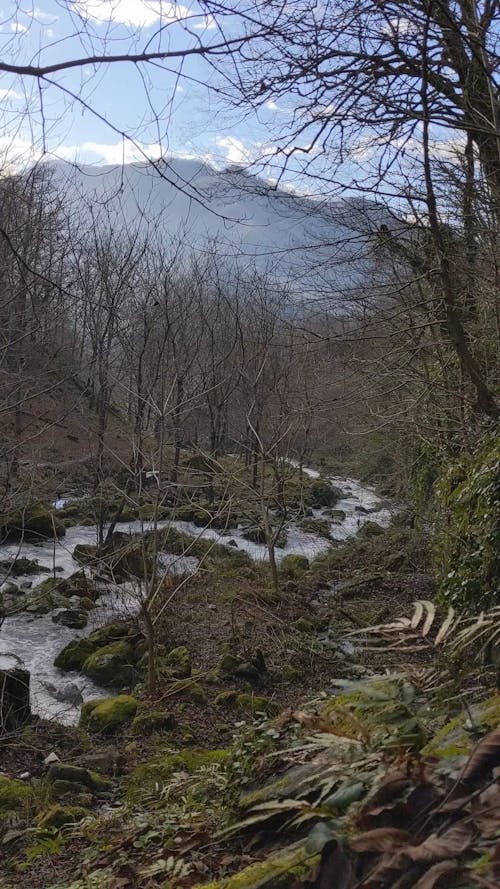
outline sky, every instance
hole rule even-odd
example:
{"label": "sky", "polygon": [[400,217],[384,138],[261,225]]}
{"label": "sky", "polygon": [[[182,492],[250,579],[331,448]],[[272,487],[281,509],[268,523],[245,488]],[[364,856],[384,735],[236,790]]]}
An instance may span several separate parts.
{"label": "sky", "polygon": [[[50,82],[0,72],[0,156],[3,163],[26,163],[41,155],[86,163],[119,163],[166,155],[202,158],[215,165],[244,164],[258,156],[269,156],[271,132],[280,110],[272,101],[248,120],[229,112],[212,88],[221,82],[203,59],[195,58],[179,66],[177,61],[170,67],[138,67],[124,63],[101,66],[88,66],[51,75]],[[185,4],[151,0],[0,0],[0,60],[14,64],[52,64],[66,59],[85,58],[95,53],[116,54],[140,50],[145,46],[175,49],[221,40],[214,21],[188,0]],[[131,142],[123,138],[122,132],[131,137]]]}

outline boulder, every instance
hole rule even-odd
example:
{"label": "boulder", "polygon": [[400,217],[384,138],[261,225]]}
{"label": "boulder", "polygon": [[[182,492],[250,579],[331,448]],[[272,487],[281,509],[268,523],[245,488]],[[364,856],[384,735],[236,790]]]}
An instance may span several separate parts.
{"label": "boulder", "polygon": [[134,647],[126,640],[118,640],[102,647],[87,657],[82,666],[82,672],[99,684],[110,686],[121,686],[129,684],[135,676],[135,666]]}
{"label": "boulder", "polygon": [[90,544],[77,544],[73,551],[73,558],[79,565],[86,565],[98,562],[97,551],[97,546]]}
{"label": "boulder", "polygon": [[0,721],[3,729],[11,730],[29,720],[31,715],[30,704],[30,673],[22,667],[21,663],[15,655],[0,655]]}
{"label": "boulder", "polygon": [[323,479],[315,479],[309,486],[306,492],[305,501],[307,505],[314,508],[331,507],[335,505],[343,496],[343,492],[336,488],[329,482]]}
{"label": "boulder", "polygon": [[10,581],[5,581],[1,588],[1,594],[8,596],[13,596],[22,595],[22,590],[18,586],[18,585]]}
{"label": "boulder", "polygon": [[120,695],[115,697],[88,701],[83,705],[80,718],[80,726],[94,732],[110,734],[121,728],[132,721],[136,715],[138,704],[135,698],[129,695]]}
{"label": "boulder", "polygon": [[45,687],[53,697],[60,702],[67,703],[74,707],[79,706],[83,701],[83,697],[81,691],[75,683],[69,683],[59,688],[50,683],[44,683]]}
{"label": "boulder", "polygon": [[154,732],[169,731],[173,730],[176,725],[174,716],[170,713],[162,711],[155,710],[148,713],[141,714],[135,717],[132,722],[132,733],[136,735],[146,735]]}
{"label": "boulder", "polygon": [[88,789],[94,793],[99,793],[108,791],[112,788],[112,784],[108,779],[104,778],[96,772],[80,766],[60,762],[54,763],[50,766],[47,774],[47,778],[49,782],[63,781],[69,784],[82,786]]}
{"label": "boulder", "polygon": [[63,671],[80,671],[88,657],[94,653],[98,647],[96,643],[91,641],[89,637],[84,639],[74,640],[62,649],[56,657],[53,665]]}
{"label": "boulder", "polygon": [[88,622],[88,615],[86,611],[82,609],[64,609],[59,611],[52,616],[52,622],[60,624],[69,628],[80,629],[84,628]]}
{"label": "boulder", "polygon": [[293,576],[301,575],[309,569],[309,560],[304,556],[297,554],[289,554],[282,559],[281,566],[281,570],[288,575]]}
{"label": "boulder", "polygon": [[89,814],[85,808],[78,806],[63,806],[59,804],[55,804],[46,812],[38,816],[37,820],[37,824],[40,829],[55,828],[59,828],[67,824],[79,822]]}
{"label": "boulder", "polygon": [[44,539],[51,539],[55,536],[62,537],[65,533],[65,526],[54,515],[42,505],[34,502],[4,518],[1,529],[3,538],[9,540],[21,540],[36,541]]}
{"label": "boulder", "polygon": [[114,622],[105,625],[95,630],[89,635],[88,640],[97,646],[106,645],[114,641],[126,639],[135,640],[142,635],[137,627],[128,622]]}
{"label": "boulder", "polygon": [[192,670],[189,652],[185,646],[180,646],[171,650],[168,655],[164,658],[164,663],[168,671],[173,678],[181,679],[190,678]]}
{"label": "boulder", "polygon": [[23,575],[36,574],[51,573],[51,569],[46,567],[40,566],[36,560],[33,560],[22,557],[18,557],[12,561],[8,560],[0,561],[0,569],[4,570],[10,575],[14,577]]}
{"label": "boulder", "polygon": [[4,775],[0,775],[0,823],[3,815],[14,814],[24,807],[28,803],[33,799],[33,791],[32,787],[17,779],[12,779]]}
{"label": "boulder", "polygon": [[373,521],[366,521],[361,527],[358,533],[358,536],[364,538],[371,538],[380,535],[384,533],[384,529],[377,523]]}

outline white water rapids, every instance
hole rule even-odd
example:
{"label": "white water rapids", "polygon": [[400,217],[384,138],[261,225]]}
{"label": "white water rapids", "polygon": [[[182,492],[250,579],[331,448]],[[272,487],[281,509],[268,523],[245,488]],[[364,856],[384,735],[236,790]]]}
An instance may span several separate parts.
{"label": "white water rapids", "polygon": [[[37,616],[22,611],[5,619],[0,629],[0,668],[6,655],[16,656],[31,673],[31,706],[35,714],[67,724],[75,724],[78,720],[80,707],[60,702],[54,695],[54,687],[59,690],[70,683],[77,686],[85,700],[110,694],[79,673],[63,673],[53,666],[54,656],[73,639],[81,638],[118,615],[132,615],[138,608],[137,594],[130,583],[116,588],[105,587],[95,609],[90,612],[88,626],[82,630],[71,629],[52,622],[51,615]],[[313,510],[314,517],[329,521],[331,538],[341,541],[353,536],[366,521],[374,521],[385,527],[391,523],[391,513],[374,491],[353,479],[332,477],[331,483],[342,490],[346,496],[335,505],[335,509],[344,511],[347,517],[340,523],[328,519],[323,509]],[[76,544],[96,544],[96,527],[75,526],[67,530],[65,537],[57,541],[44,541],[39,543],[5,544],[0,546],[0,562],[21,557],[34,560],[62,579],[81,569],[72,556]],[[160,523],[158,527],[170,526],[195,537],[203,537],[228,546],[231,540],[256,560],[267,560],[267,546],[249,541],[243,537],[244,529],[240,527],[223,532],[210,528],[202,529],[189,522],[173,521]],[[287,542],[285,547],[275,549],[278,563],[288,554],[299,554],[312,558],[329,548],[330,542],[323,537],[304,531],[292,522],[287,528]],[[190,573],[196,570],[197,560],[191,557],[161,553],[158,561],[163,569],[177,574]],[[117,524],[116,530],[133,533],[149,530],[152,523],[136,521]],[[34,587],[51,574],[43,573],[13,578],[18,586],[29,582]],[[303,469],[306,474],[317,477],[315,470]]]}

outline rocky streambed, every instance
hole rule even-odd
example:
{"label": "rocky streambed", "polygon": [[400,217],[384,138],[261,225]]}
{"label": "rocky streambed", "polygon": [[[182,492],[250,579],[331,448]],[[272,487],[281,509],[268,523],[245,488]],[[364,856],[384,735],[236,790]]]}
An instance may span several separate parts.
{"label": "rocky streambed", "polygon": [[[7,578],[2,591],[8,592],[10,584],[15,583],[17,592],[10,586],[9,612],[0,629],[0,655],[14,655],[31,675],[31,706],[34,714],[66,724],[75,724],[78,720],[82,701],[106,696],[110,693],[79,672],[64,673],[53,665],[57,654],[73,640],[83,638],[118,616],[128,616],[137,612],[139,605],[136,585],[127,582],[118,584],[93,578],[92,583],[97,598],[84,627],[66,626],[57,620],[59,612],[37,613],[36,605],[26,611],[24,597],[49,577],[60,579],[68,578],[83,570],[73,556],[76,547],[96,544],[96,528],[92,526],[76,526],[68,529],[64,537],[54,540],[3,544],[0,548],[0,563],[5,564],[22,559],[37,563],[40,570]],[[355,480],[335,477],[330,479],[332,485],[342,490],[342,496],[333,509],[320,508],[311,510],[309,527],[320,521],[326,534],[304,529],[304,525],[290,523],[287,528],[286,543],[275,550],[278,564],[288,555],[301,555],[311,559],[328,549],[332,541],[343,541],[355,535],[367,521],[386,528],[391,520],[391,511],[371,488],[365,487]],[[159,528],[171,527],[179,532],[245,552],[254,560],[264,560],[268,557],[266,545],[248,539],[242,526],[223,531],[212,528],[202,528],[190,521],[175,520],[158,523]],[[167,573],[183,574],[195,572],[199,561],[191,555],[162,552],[158,558],[160,569]],[[120,522],[115,529],[117,533],[138,534],[152,529],[151,523],[140,521]],[[318,477],[314,470],[306,470],[313,478]]]}

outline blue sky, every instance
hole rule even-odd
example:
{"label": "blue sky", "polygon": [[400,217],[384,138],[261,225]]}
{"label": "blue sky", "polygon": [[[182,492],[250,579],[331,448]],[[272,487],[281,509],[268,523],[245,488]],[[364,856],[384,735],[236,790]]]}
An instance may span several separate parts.
{"label": "blue sky", "polygon": [[[205,61],[196,59],[182,65],[181,77],[163,68],[143,67],[142,72],[131,65],[88,66],[51,76],[56,84],[39,84],[31,78],[0,74],[0,106],[2,117],[0,152],[9,159],[29,160],[44,153],[82,162],[117,163],[141,158],[141,150],[156,157],[164,153],[201,157],[217,164],[242,163],[270,150],[270,130],[280,110],[271,102],[250,119],[242,120],[222,109],[222,103],[205,84],[216,79]],[[19,0],[0,0],[0,21],[1,59],[18,64],[47,64],[102,52],[115,54],[140,50],[151,39],[151,46],[177,48],[195,45],[195,41],[217,42],[220,38],[213,21],[201,13],[200,8],[186,0],[187,5],[154,0]],[[117,131],[126,131],[138,145],[125,142]],[[91,110],[75,99],[79,95]]]}

